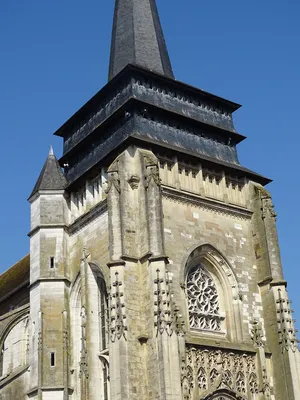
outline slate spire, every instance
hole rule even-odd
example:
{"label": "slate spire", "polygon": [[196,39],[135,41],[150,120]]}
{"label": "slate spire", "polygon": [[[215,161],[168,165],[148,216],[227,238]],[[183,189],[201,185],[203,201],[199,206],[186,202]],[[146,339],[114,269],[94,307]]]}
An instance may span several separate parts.
{"label": "slate spire", "polygon": [[155,0],[116,0],[115,7],[110,60],[109,75],[109,80],[119,73],[127,64],[135,64],[161,74],[174,78],[172,69],[164,37],[161,25]]}
{"label": "slate spire", "polygon": [[33,190],[29,198],[31,198],[34,194],[40,190],[62,190],[67,186],[67,181],[57,160],[54,154],[52,146],[51,147],[48,156]]}

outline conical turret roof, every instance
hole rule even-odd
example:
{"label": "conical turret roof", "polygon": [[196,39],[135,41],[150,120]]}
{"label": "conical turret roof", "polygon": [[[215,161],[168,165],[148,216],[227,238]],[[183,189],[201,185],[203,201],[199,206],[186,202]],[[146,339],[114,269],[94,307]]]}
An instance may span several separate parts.
{"label": "conical turret roof", "polygon": [[54,154],[53,150],[51,146],[48,156],[33,190],[29,198],[33,196],[37,192],[41,190],[62,190],[66,187],[67,181],[57,160]]}
{"label": "conical turret roof", "polygon": [[109,73],[109,80],[119,73],[126,65],[131,64],[137,65],[172,78],[174,77],[166,45],[159,17],[155,0],[116,0],[114,18],[112,37],[111,51]]}

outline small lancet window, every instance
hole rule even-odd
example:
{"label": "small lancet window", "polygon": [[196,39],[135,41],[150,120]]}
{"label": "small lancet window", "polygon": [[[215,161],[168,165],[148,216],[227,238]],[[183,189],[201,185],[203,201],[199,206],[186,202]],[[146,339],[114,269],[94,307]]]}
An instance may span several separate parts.
{"label": "small lancet window", "polygon": [[55,367],[55,354],[56,353],[52,352],[50,354],[50,365],[51,367]]}
{"label": "small lancet window", "polygon": [[51,269],[55,268],[55,257],[51,256],[50,259],[50,267]]}
{"label": "small lancet window", "polygon": [[219,298],[217,288],[215,283],[209,272],[202,265],[198,265],[196,269],[192,269],[189,273],[187,279],[187,288],[188,300],[189,320],[191,329],[221,332],[222,329],[221,324],[225,317],[220,313]]}

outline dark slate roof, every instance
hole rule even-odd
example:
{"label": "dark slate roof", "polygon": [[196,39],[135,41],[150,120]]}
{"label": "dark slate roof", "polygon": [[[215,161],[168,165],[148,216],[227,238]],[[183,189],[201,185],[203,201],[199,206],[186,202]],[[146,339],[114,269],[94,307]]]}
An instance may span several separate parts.
{"label": "dark slate roof", "polygon": [[33,196],[37,192],[40,190],[61,190],[65,188],[67,184],[67,181],[55,156],[51,147],[49,154],[41,172],[39,177],[29,198]]}
{"label": "dark slate roof", "polygon": [[111,53],[109,71],[109,80],[119,73],[127,64],[135,64],[172,78],[174,77],[166,45],[159,17],[155,0],[116,0],[112,36]]}
{"label": "dark slate roof", "polygon": [[2,274],[0,276],[0,303],[6,298],[11,295],[19,289],[25,285],[29,285],[30,269],[30,258],[29,254],[15,264]]}

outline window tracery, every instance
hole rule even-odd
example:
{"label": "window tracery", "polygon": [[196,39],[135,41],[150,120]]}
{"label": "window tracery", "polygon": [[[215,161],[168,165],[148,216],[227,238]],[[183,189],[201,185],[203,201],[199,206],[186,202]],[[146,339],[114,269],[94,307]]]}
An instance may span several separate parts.
{"label": "window tracery", "polygon": [[219,332],[222,330],[221,324],[225,317],[220,312],[219,297],[216,285],[210,274],[203,265],[198,265],[196,269],[194,269],[188,274],[187,281],[187,285],[188,305],[190,326],[192,329],[207,330]]}
{"label": "window tracery", "polygon": [[[238,351],[213,349],[206,346],[201,346],[189,345],[186,349],[186,358],[184,362],[185,367],[182,371],[182,382],[190,385],[184,389],[188,395],[186,399],[190,400],[195,398],[209,400],[220,400],[240,398],[256,398],[258,391],[258,385],[259,381],[255,354]],[[192,379],[187,379],[189,370],[189,375]]]}

